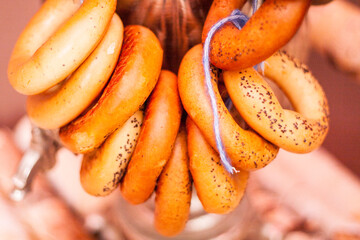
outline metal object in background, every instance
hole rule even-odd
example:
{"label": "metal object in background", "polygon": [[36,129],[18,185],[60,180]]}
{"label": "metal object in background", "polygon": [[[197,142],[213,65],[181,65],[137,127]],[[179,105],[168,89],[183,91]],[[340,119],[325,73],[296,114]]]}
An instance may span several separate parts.
{"label": "metal object in background", "polygon": [[31,142],[29,148],[25,152],[19,164],[17,171],[12,179],[14,184],[14,188],[11,194],[10,193],[10,198],[15,201],[21,201],[25,196],[27,192],[31,189],[31,185],[34,177],[38,171],[45,171],[51,169],[55,164],[55,158],[57,150],[61,147],[58,140],[58,135],[57,131],[45,130],[41,129],[37,127],[33,126],[32,129],[32,137]]}

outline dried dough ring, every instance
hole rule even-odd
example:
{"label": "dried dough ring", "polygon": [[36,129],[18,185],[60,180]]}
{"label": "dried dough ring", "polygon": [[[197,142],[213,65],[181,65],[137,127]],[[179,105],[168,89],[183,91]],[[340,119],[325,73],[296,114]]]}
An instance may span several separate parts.
{"label": "dried dough ring", "polygon": [[[236,168],[247,170],[251,170],[264,167],[277,156],[278,147],[270,143],[257,134],[251,131],[247,131],[241,128],[235,121],[230,114],[221,98],[219,91],[213,78],[213,83],[219,117],[220,133],[223,144],[227,153],[231,160],[232,165]],[[179,70],[179,77],[178,82],[180,95],[184,108],[191,118],[200,129],[208,143],[217,150],[213,125],[213,114],[209,97],[207,91],[202,60],[202,46],[199,44],[188,51],[181,63]],[[214,68],[213,73],[217,74]]]}
{"label": "dried dough ring", "polygon": [[299,153],[307,153],[319,147],[323,142],[327,134],[329,125],[329,112],[327,100],[324,92],[321,86],[313,76],[306,66],[291,58],[285,52],[278,52],[265,61],[265,66],[264,75],[275,82],[285,93],[291,101],[296,112],[289,110],[283,109],[269,86],[258,72],[250,68],[239,71],[225,71],[223,74],[226,87],[235,106],[244,119],[251,127],[265,138],[274,144],[288,151]]}
{"label": "dried dough ring", "polygon": [[187,120],[188,147],[190,162],[190,169],[198,197],[206,211],[210,213],[225,214],[232,211],[237,207],[245,192],[247,181],[249,175],[247,171],[242,171],[232,174],[228,173],[221,163],[219,155],[213,149],[206,141],[199,129],[189,117]]}
{"label": "dried dough ring", "polygon": [[49,129],[53,129],[61,127],[73,120],[83,112],[101,92],[111,75],[116,65],[120,53],[123,37],[123,23],[115,13],[105,36],[96,48],[91,54],[69,78],[62,82],[60,86],[57,86],[37,95],[29,96],[27,100],[27,113],[33,123],[42,128]]}
{"label": "dried dough ring", "polygon": [[102,39],[115,11],[116,5],[116,0],[86,0],[77,11],[79,4],[75,4],[73,0],[47,0],[31,20],[20,36],[15,46],[10,59],[8,69],[8,77],[10,82],[15,89],[22,94],[31,95],[38,94],[48,89],[63,80],[69,75],[88,57]]}
{"label": "dried dough ring", "polygon": [[76,153],[84,153],[89,152],[100,146],[105,139],[113,132],[124,124],[143,104],[148,97],[155,86],[161,70],[163,51],[157,38],[148,28],[136,25],[125,26],[124,35],[124,41],[117,66],[109,82],[100,98],[91,109],[67,125],[61,128],[59,133],[62,143],[68,148]]}
{"label": "dried dough ring", "polygon": [[92,152],[84,155],[80,172],[80,181],[84,190],[88,193],[95,196],[104,196],[109,194],[118,186],[127,166],[137,142],[143,120],[143,111],[139,110],[132,116],[117,130],[109,136],[103,144]]}
{"label": "dried dough ring", "polygon": [[133,204],[139,204],[144,202],[150,197],[154,190],[158,178],[171,155],[175,140],[179,130],[181,120],[182,110],[177,84],[177,79],[176,75],[169,71],[163,70],[160,75],[157,85],[149,98],[145,111],[145,118],[138,142],[133,155],[121,184],[121,188],[122,196],[129,202]]}
{"label": "dried dough ring", "polygon": [[189,170],[189,161],[187,151],[187,147],[186,132],[184,128],[181,128],[176,139],[171,156],[167,163],[158,180],[156,191],[154,217],[155,229],[164,236],[173,236],[179,233],[184,229],[189,216],[192,191],[192,182]]}
{"label": "dried dough ring", "polygon": [[[215,33],[211,41],[210,48],[210,61],[217,67],[224,70],[238,70],[254,66],[269,57],[287,43],[293,37],[300,25],[310,5],[311,0],[266,0],[240,31],[233,24],[229,23],[224,26],[219,31]],[[214,22],[211,12],[209,20]],[[209,31],[208,27],[203,30]],[[207,31],[203,35],[207,35]],[[239,0],[232,0],[235,2]]]}

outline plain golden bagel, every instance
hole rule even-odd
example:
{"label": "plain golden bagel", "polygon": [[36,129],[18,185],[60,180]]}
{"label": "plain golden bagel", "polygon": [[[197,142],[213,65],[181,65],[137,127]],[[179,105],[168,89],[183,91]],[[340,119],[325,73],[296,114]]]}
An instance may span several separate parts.
{"label": "plain golden bagel", "polygon": [[8,77],[10,82],[14,89],[23,94],[28,95],[38,94],[52,87],[63,80],[78,68],[91,53],[102,39],[108,27],[116,7],[116,0],[85,0],[81,6],[73,0],[47,0],[40,9],[34,16],[21,34],[16,43],[9,62],[8,71]]}
{"label": "plain golden bagel", "polygon": [[295,111],[283,109],[270,87],[258,72],[251,68],[239,71],[226,71],[223,73],[225,85],[232,100],[235,106],[244,119],[255,131],[274,144],[288,151],[299,153],[307,153],[319,147],[323,142],[327,134],[329,126],[329,108],[325,94],[321,86],[311,73],[306,66],[291,58],[284,52],[278,52],[265,61],[264,75],[275,82],[285,93],[293,105]]}
{"label": "plain golden bagel", "polygon": [[67,124],[81,114],[95,99],[100,93],[107,82],[115,67],[120,53],[123,37],[123,23],[115,13],[105,36],[96,48],[91,54],[80,66],[75,72],[70,75],[68,79],[58,85],[38,95],[29,96],[27,100],[27,113],[33,123],[42,128],[49,129],[53,129],[61,127]]}

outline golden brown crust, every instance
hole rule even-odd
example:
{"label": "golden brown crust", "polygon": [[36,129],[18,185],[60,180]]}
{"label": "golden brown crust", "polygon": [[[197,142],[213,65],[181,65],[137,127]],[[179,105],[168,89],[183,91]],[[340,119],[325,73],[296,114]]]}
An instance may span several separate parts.
{"label": "golden brown crust", "polygon": [[94,100],[100,93],[106,84],[112,73],[116,65],[120,53],[123,37],[123,23],[115,13],[106,34],[100,43],[87,59],[83,62],[79,68],[74,72],[60,85],[42,93],[37,95],[29,96],[27,100],[27,113],[33,123],[42,128],[49,129],[53,129],[61,127],[67,124],[81,114]]}
{"label": "golden brown crust", "polygon": [[180,99],[178,92],[176,75],[168,71],[162,71],[158,82],[153,92],[150,97],[146,109],[144,122],[136,148],[129,165],[126,173],[121,184],[121,191],[124,198],[131,203],[138,204],[146,201],[154,190],[157,179],[163,169],[171,154],[172,150],[180,125],[182,110]]}
{"label": "golden brown crust", "polygon": [[36,13],[20,36],[15,46],[9,62],[8,71],[9,80],[13,87],[19,92],[23,94],[30,95],[38,94],[46,90],[60,82],[77,69],[80,64],[89,56],[101,40],[104,35],[114,13],[116,6],[116,0],[89,0],[84,2],[77,11],[78,5],[72,1],[60,0],[50,0],[45,2],[41,9]]}
{"label": "golden brown crust", "polygon": [[274,81],[285,93],[292,103],[297,112],[289,110],[283,109],[272,90],[260,74],[251,68],[239,71],[225,71],[223,75],[225,84],[231,98],[235,106],[246,122],[256,131],[265,138],[274,144],[288,151],[299,153],[306,153],[315,149],[321,145],[327,134],[329,126],[329,110],[327,100],[325,94],[320,85],[310,72],[306,66],[291,58],[284,52],[278,52],[265,61],[264,75]]}
{"label": "golden brown crust", "polygon": [[[219,116],[220,133],[226,151],[231,160],[234,167],[245,170],[251,170],[264,167],[275,158],[278,151],[278,148],[255,133],[251,131],[245,131],[236,123],[225,106],[218,91],[215,81],[213,81],[214,88]],[[213,115],[209,97],[207,92],[207,88],[205,84],[204,72],[202,62],[202,49],[201,45],[197,45],[188,52],[183,59],[179,71],[179,92],[184,107],[186,111],[200,129],[208,143],[216,150],[215,136],[213,126]]]}
{"label": "golden brown crust", "polygon": [[212,64],[219,68],[226,70],[239,70],[253,66],[259,63],[269,57],[287,43],[293,37],[300,25],[310,5],[310,0],[266,0],[240,31],[233,24],[228,23],[215,34],[211,42],[210,51],[210,59]]}
{"label": "golden brown crust", "polygon": [[113,131],[119,127],[132,115],[140,108],[148,97],[155,86],[160,73],[162,62],[163,52],[159,42],[155,35],[148,29],[144,27],[135,25],[126,26],[124,33],[124,42],[118,63],[111,79],[97,103],[88,111],[83,115],[60,129],[60,137],[64,145],[76,153],[86,153],[101,145],[101,144]]}
{"label": "golden brown crust", "polygon": [[229,174],[220,162],[219,156],[206,141],[197,127],[189,117],[187,120],[188,147],[190,162],[190,168],[197,194],[205,210],[210,213],[225,214],[234,210],[238,205],[244,194],[248,177],[248,171],[240,171],[239,173]]}
{"label": "golden brown crust", "polygon": [[189,168],[189,163],[187,149],[186,133],[183,127],[179,132],[175,142],[172,154],[159,178],[156,191],[155,206],[155,227],[160,234],[167,236],[173,236],[181,232],[184,228],[189,216],[190,203],[192,194],[192,183]]}

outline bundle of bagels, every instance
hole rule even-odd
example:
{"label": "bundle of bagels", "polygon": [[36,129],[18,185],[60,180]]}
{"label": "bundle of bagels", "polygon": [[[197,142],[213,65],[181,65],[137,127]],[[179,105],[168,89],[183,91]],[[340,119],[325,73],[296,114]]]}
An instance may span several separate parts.
{"label": "bundle of bagels", "polygon": [[[224,167],[218,153],[214,130],[214,116],[206,86],[202,59],[203,48],[201,43],[190,49],[183,58],[177,74],[163,69],[163,50],[157,36],[147,28],[137,25],[123,26],[121,19],[115,12],[117,0],[87,0],[83,2],[70,0],[47,0],[22,32],[14,48],[8,67],[8,77],[11,84],[19,93],[27,95],[27,112],[33,124],[41,128],[58,130],[61,143],[72,152],[83,155],[80,178],[84,190],[93,196],[106,196],[119,187],[125,200],[133,204],[144,203],[154,192],[155,196],[155,227],[161,235],[172,236],[179,234],[184,228],[189,217],[193,183],[199,198],[205,210],[210,213],[225,214],[235,210],[242,198],[245,190],[249,172],[263,168],[275,158],[279,148],[296,153],[306,153],[320,147],[328,131],[329,111],[324,91],[306,66],[279,49],[291,39],[299,27],[310,5],[311,0],[266,0],[240,31],[229,22],[214,34],[210,46],[211,79],[217,105],[221,140],[235,172],[230,174]],[[214,0],[203,27],[203,43],[212,25],[230,15],[232,11],[243,7],[245,0]],[[264,77],[272,80],[282,89],[292,103],[294,110],[283,109],[271,88]],[[240,115],[247,125],[246,129],[240,127],[235,115]],[[253,66],[262,62],[264,67],[259,73]],[[224,102],[230,98],[233,104],[232,109],[228,109]]]}

